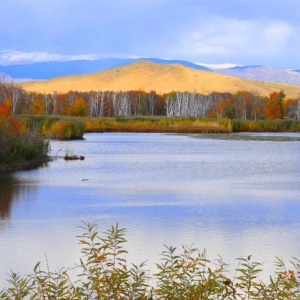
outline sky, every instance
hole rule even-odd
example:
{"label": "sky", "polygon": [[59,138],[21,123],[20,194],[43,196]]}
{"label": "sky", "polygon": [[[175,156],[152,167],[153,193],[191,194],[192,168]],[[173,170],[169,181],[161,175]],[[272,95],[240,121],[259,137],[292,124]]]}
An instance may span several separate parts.
{"label": "sky", "polygon": [[5,65],[46,61],[64,61],[80,59],[95,59],[111,57],[149,57],[186,60],[196,63],[217,64],[231,63],[242,65],[264,65],[289,69],[300,69],[300,0],[294,0],[103,0],[0,0],[0,64]]}

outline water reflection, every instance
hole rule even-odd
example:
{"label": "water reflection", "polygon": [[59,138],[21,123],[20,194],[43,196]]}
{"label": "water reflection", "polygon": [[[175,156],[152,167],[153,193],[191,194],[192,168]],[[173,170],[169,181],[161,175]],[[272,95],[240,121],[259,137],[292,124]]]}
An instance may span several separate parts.
{"label": "water reflection", "polygon": [[19,191],[14,187],[15,183],[15,179],[10,175],[1,175],[0,180],[0,218],[2,219],[7,218],[10,216],[12,204],[14,197],[15,194]]}
{"label": "water reflection", "polygon": [[27,184],[25,184],[20,180],[15,178],[13,174],[0,174],[0,220],[9,219],[11,218],[12,210],[14,203],[18,203],[21,197],[23,200],[25,193],[26,195],[29,189],[31,194],[35,189]]}

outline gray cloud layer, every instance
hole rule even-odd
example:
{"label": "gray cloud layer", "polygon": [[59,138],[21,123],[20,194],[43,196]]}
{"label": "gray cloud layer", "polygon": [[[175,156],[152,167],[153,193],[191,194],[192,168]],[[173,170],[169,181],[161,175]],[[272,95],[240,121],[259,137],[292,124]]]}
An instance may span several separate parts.
{"label": "gray cloud layer", "polygon": [[67,59],[68,55],[83,57],[138,56],[184,59],[196,62],[215,63],[231,62],[241,64],[262,64],[290,68],[300,68],[299,55],[300,39],[297,32],[300,24],[300,0],[275,0],[271,1],[251,0],[138,0],[16,0],[1,0],[0,5],[0,63],[13,61],[17,51],[19,61],[23,56],[28,60],[31,52],[35,53],[34,57],[41,60],[57,56]]}

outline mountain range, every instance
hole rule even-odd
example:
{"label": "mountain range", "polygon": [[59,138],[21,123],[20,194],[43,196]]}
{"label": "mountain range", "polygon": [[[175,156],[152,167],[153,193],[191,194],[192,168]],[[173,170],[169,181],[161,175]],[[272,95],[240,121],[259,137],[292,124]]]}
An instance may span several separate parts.
{"label": "mountain range", "polygon": [[261,81],[274,82],[295,85],[300,86],[300,73],[296,71],[280,69],[275,68],[267,66],[237,66],[229,68],[225,68],[211,69],[220,74],[228,75],[246,79],[250,80]]}
{"label": "mountain range", "polygon": [[58,77],[72,75],[86,75],[107,70],[112,68],[130,65],[133,63],[146,60],[158,64],[177,64],[188,67],[193,69],[200,70],[252,80],[259,81],[264,81],[282,83],[300,86],[300,70],[293,70],[279,69],[268,66],[239,66],[230,64],[218,65],[211,65],[198,63],[194,63],[182,60],[171,60],[155,58],[106,58],[92,61],[86,60],[81,60],[62,62],[43,62],[28,64],[24,64],[4,66],[0,66],[0,80],[20,82],[52,79]]}
{"label": "mountain range", "polygon": [[[171,60],[155,58],[106,58],[93,61],[86,60],[82,60],[62,62],[44,62],[28,64],[0,66],[0,81],[8,82],[23,83],[34,81],[51,81],[55,78],[70,76],[68,79],[74,82],[80,80],[75,76],[86,76],[119,68],[129,66],[136,63],[146,61],[160,65],[171,66],[175,65],[188,68],[197,71],[204,71],[208,74],[219,74],[227,76],[245,79],[252,81],[271,83],[276,83],[300,86],[300,70],[291,70],[279,69],[267,66],[243,66],[230,64],[218,65],[198,64],[182,60]],[[157,91],[164,92],[169,92],[171,87],[177,91],[182,84],[178,81],[175,86],[171,85],[162,88],[157,84],[153,85]],[[203,83],[201,88],[197,85],[196,81],[192,79],[193,85],[186,84],[187,90],[192,91],[192,89],[199,91],[206,92]],[[128,84],[134,89],[141,89],[148,90],[151,85],[149,81],[139,86]],[[119,89],[114,85],[106,82],[105,86],[114,90]],[[167,76],[175,76],[172,72],[167,75],[163,75],[165,81],[173,81]],[[239,83],[240,89],[243,85],[245,89],[249,90],[251,85],[248,81],[248,85]],[[267,92],[260,87],[255,89],[260,91],[264,96]],[[118,80],[120,88],[126,88],[120,80]],[[229,85],[228,92],[234,90]],[[97,89],[97,84],[95,83],[92,88]],[[61,84],[57,90],[64,89]],[[73,85],[70,89],[79,89]],[[123,78],[124,82],[128,82],[129,79]],[[91,77],[92,78],[99,77],[99,74]],[[195,76],[192,76],[184,80],[189,80]],[[156,69],[156,76],[161,77],[157,72]],[[281,87],[286,91],[287,87]],[[64,86],[70,86],[69,83]],[[102,86],[99,82],[98,86]],[[161,72],[164,69],[160,68]]]}
{"label": "mountain range", "polygon": [[155,58],[139,58],[135,59],[127,58],[106,58],[104,59],[96,60],[92,61],[88,60],[79,60],[63,62],[42,62],[30,64],[26,64],[2,66],[0,64],[0,72],[4,73],[15,79],[18,81],[22,78],[29,78],[33,80],[46,80],[61,76],[76,75],[86,75],[106,70],[112,68],[129,65],[136,62],[146,60],[159,64],[178,64],[199,70],[203,70],[210,71],[210,69],[203,66],[186,61],[180,60],[167,60]]}
{"label": "mountain range", "polygon": [[234,93],[240,90],[246,90],[257,93],[263,96],[268,96],[271,92],[283,90],[288,97],[293,98],[298,96],[300,92],[300,86],[296,86],[269,82],[253,81],[216,73],[211,71],[202,70],[198,70],[178,64],[159,64],[146,61],[139,61],[129,65],[113,68],[103,71],[87,75],[76,75],[59,77],[39,82],[29,82],[20,84],[26,90],[41,93],[52,93],[55,91],[61,93],[65,93],[71,90],[84,92],[95,91],[120,91],[143,90],[147,92],[155,91],[159,94],[169,93],[173,91],[190,92],[197,92],[203,94],[209,94],[213,92],[227,93],[226,92]]}

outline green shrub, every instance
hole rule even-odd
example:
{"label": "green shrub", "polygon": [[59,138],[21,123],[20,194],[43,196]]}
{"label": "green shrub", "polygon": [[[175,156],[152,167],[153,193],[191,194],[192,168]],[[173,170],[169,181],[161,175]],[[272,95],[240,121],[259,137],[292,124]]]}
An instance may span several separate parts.
{"label": "green shrub", "polygon": [[112,227],[100,237],[97,224],[83,223],[82,228],[84,232],[79,237],[79,242],[82,246],[79,264],[74,267],[77,272],[77,280],[71,279],[68,274],[69,269],[64,268],[55,272],[48,270],[42,271],[38,262],[33,270],[33,274],[23,277],[17,273],[11,272],[8,278],[8,287],[0,291],[0,299],[80,299],[84,300],[95,299],[127,299],[131,300],[154,299],[186,299],[197,300],[222,299],[235,300],[254,299],[258,300],[269,299],[283,300],[288,299],[300,299],[300,262],[296,257],[291,261],[292,269],[288,269],[282,260],[277,259],[275,275],[271,276],[269,284],[262,282],[259,278],[263,271],[261,263],[253,261],[251,255],[245,258],[238,258],[239,263],[232,278],[227,270],[227,266],[220,258],[213,261],[207,258],[205,252],[201,253],[197,248],[183,246],[180,252],[174,247],[168,247],[163,251],[161,260],[157,264],[157,273],[152,275],[148,273],[145,263],[138,265],[131,264],[124,259],[127,252],[123,246],[126,241],[125,236],[125,230],[117,225]]}

